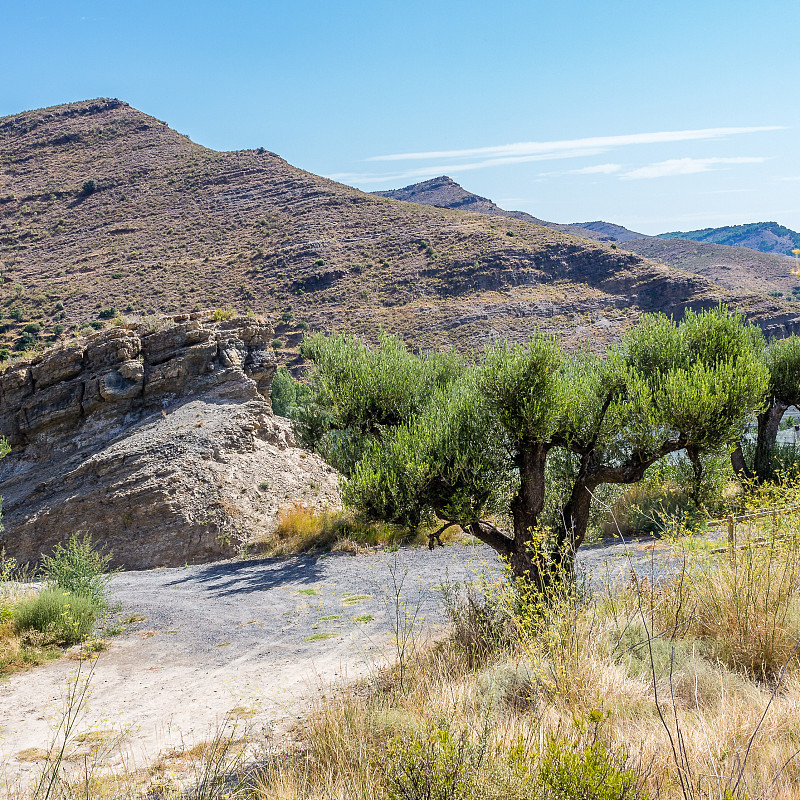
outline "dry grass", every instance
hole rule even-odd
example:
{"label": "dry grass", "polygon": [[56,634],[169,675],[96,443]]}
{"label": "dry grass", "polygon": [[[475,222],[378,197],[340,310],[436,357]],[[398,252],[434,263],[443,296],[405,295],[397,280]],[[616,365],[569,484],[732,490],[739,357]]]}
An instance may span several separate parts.
{"label": "dry grass", "polygon": [[[423,758],[430,731],[445,731],[456,742],[467,735],[470,759],[482,752],[477,769],[463,766],[463,794],[441,795],[468,798],[525,798],[556,797],[542,782],[552,748],[582,757],[600,747],[616,770],[636,776],[636,784],[626,796],[715,798],[800,797],[800,763],[794,758],[800,724],[800,670],[791,650],[800,630],[794,604],[800,565],[785,553],[762,552],[746,568],[717,557],[717,576],[710,582],[706,562],[688,560],[678,581],[656,592],[636,583],[621,593],[604,593],[586,602],[566,592],[545,610],[502,585],[463,601],[451,638],[407,664],[402,686],[395,671],[377,676],[359,689],[320,704],[304,726],[301,756],[269,763],[258,780],[259,798],[408,798],[426,795],[400,795],[382,756],[401,740],[407,748],[417,747],[429,781],[436,780],[436,769]],[[620,797],[624,795],[588,792],[584,797]],[[675,614],[682,615],[680,625],[664,626]],[[786,566],[778,576],[772,568],[779,561]],[[781,643],[766,647],[767,633]],[[764,668],[768,658],[783,669]]]}
{"label": "dry grass", "polygon": [[[427,541],[427,531],[420,531],[414,534],[400,527],[378,522],[367,522],[352,512],[342,511],[320,510],[298,501],[279,509],[276,530],[265,539],[254,544],[258,549],[270,555],[281,555],[318,550],[357,552],[363,548],[386,547],[390,548],[410,544],[421,544]],[[458,541],[460,536],[456,528],[450,528],[442,537],[443,542]]]}
{"label": "dry grass", "polygon": [[[688,545],[675,575],[658,587],[639,579],[587,595],[566,586],[545,601],[506,581],[469,588],[449,586],[445,592],[453,625],[449,637],[430,648],[414,647],[401,669],[394,666],[322,700],[296,730],[294,742],[282,741],[257,757],[231,733],[180,755],[199,790],[180,784],[189,797],[247,797],[253,800],[502,800],[634,800],[641,797],[728,800],[751,798],[800,798],[800,667],[795,651],[800,633],[800,537],[790,537],[765,547],[744,547],[733,558]],[[166,796],[178,786],[164,767],[138,781],[94,782],[92,797]],[[290,534],[311,541],[320,531],[309,509],[294,509],[284,518]],[[250,767],[230,760],[234,753],[250,752]]]}

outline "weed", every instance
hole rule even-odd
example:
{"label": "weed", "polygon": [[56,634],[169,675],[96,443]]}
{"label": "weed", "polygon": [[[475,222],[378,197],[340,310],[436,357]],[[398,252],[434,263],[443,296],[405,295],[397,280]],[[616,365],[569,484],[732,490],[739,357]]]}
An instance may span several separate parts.
{"label": "weed", "polygon": [[41,560],[41,570],[46,579],[65,591],[87,597],[98,609],[106,606],[109,583],[113,574],[108,571],[111,555],[95,550],[89,534],[80,535],[76,533],[72,535],[65,546],[59,543],[54,549],[52,555],[42,555]]}
{"label": "weed", "polygon": [[20,631],[34,630],[44,635],[46,641],[69,645],[82,641],[89,635],[96,619],[97,608],[93,601],[88,597],[67,592],[57,587],[44,589],[40,594],[19,604],[14,613],[13,620],[15,628]]}

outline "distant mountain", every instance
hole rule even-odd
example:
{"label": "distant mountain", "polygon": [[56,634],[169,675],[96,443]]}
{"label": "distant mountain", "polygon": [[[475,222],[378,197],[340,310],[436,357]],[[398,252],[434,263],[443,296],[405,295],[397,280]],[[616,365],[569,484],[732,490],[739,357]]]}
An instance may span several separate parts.
{"label": "distant mountain", "polygon": [[671,232],[659,234],[659,238],[670,239],[681,239],[753,249],[763,253],[769,253],[786,256],[791,254],[792,249],[800,248],[800,234],[774,222],[758,222],[747,224],[703,229],[686,232]]}
{"label": "distant mountain", "polygon": [[609,238],[613,241],[622,242],[647,238],[644,234],[638,233],[619,225],[602,221],[575,223],[574,227],[578,227],[584,230],[588,230]]}
{"label": "distant mountain", "polygon": [[593,241],[608,242],[625,241],[629,239],[641,238],[643,234],[632,232],[620,226],[600,221],[575,224],[562,224],[545,221],[521,211],[509,211],[502,209],[489,199],[466,191],[462,186],[447,176],[442,176],[395,190],[372,192],[376,195],[393,199],[433,206],[511,218],[534,223],[575,236]]}

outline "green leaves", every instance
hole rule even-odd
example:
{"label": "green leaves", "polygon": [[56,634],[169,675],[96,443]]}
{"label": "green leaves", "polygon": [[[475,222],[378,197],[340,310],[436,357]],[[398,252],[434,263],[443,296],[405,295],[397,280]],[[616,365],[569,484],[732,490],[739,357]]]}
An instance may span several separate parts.
{"label": "green leaves", "polygon": [[800,338],[792,336],[785,339],[771,342],[764,354],[764,361],[769,371],[770,377],[770,391],[777,400],[788,405],[795,405],[800,402]]}
{"label": "green leaves", "polygon": [[498,428],[471,379],[465,378],[436,392],[423,412],[412,422],[398,427],[382,441],[374,441],[354,470],[344,489],[344,499],[372,517],[416,527],[436,513],[441,519],[466,523],[500,509],[506,500],[509,483],[512,479],[511,466],[507,451],[503,446],[503,433]]}
{"label": "green leaves", "polygon": [[565,383],[562,371],[564,356],[555,339],[538,333],[531,338],[526,346],[501,343],[488,348],[477,378],[478,386],[498,422],[513,440],[547,440],[554,434],[573,399],[571,388]]}

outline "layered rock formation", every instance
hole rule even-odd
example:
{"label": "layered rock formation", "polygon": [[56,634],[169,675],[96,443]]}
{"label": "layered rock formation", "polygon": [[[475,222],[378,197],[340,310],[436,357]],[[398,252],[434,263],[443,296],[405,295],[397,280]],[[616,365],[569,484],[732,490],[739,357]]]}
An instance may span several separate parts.
{"label": "layered rock formation", "polygon": [[77,531],[87,532],[113,552],[114,562],[129,568],[176,565],[226,556],[269,530],[281,505],[296,499],[321,505],[338,503],[336,477],[318,458],[295,447],[288,422],[273,416],[268,398],[275,365],[270,326],[246,316],[221,322],[196,314],[145,324],[123,325],[45,352],[29,363],[10,367],[0,377],[0,430],[13,449],[0,463],[0,494],[4,499],[4,530],[0,535],[0,546],[21,561],[32,562]]}

